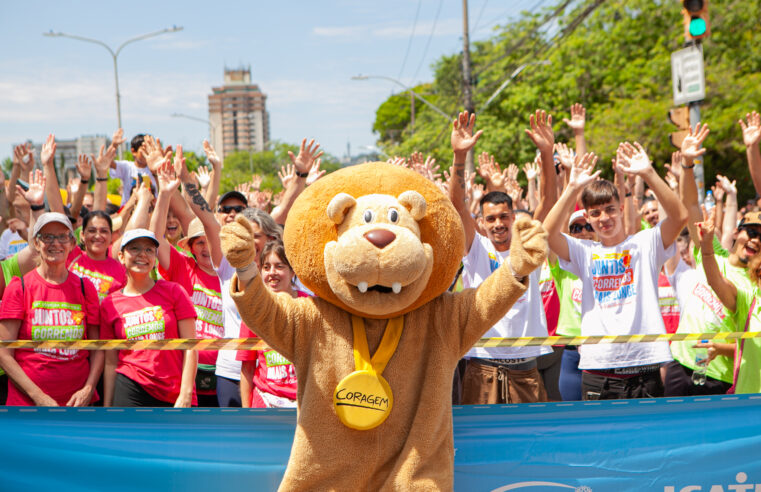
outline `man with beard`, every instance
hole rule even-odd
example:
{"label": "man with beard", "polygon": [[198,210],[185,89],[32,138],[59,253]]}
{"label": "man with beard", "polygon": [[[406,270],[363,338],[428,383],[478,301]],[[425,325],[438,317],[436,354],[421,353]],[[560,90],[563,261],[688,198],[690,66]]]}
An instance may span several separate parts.
{"label": "man with beard", "polygon": [[[502,191],[491,191],[481,199],[479,225],[487,236],[483,236],[476,231],[476,224],[465,202],[464,162],[467,151],[473,148],[481,133],[472,134],[476,116],[464,112],[455,120],[451,138],[454,155],[449,195],[463,222],[466,238],[466,255],[463,259],[463,284],[466,288],[477,287],[510,256],[511,227],[515,220],[512,199]],[[465,355],[466,363],[462,383],[461,404],[491,404],[547,401],[547,394],[537,367],[536,357],[552,351],[549,347],[474,347]],[[529,288],[505,316],[483,336],[491,337],[547,336],[547,325],[539,285],[540,269],[536,269],[530,276]],[[541,110],[530,116],[531,129],[526,132],[540,151],[542,164],[540,201],[534,213],[534,219],[542,221],[555,198],[554,161],[553,155],[554,139],[551,117]]]}

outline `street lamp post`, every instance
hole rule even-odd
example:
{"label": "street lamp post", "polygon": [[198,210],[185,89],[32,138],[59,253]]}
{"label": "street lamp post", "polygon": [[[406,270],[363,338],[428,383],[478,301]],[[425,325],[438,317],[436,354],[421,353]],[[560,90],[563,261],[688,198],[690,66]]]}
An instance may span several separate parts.
{"label": "street lamp post", "polygon": [[[173,26],[172,28],[168,28],[138,36],[127,40],[120,45],[114,50],[104,42],[98,40],[80,36],[67,34],[62,32],[54,32],[52,31],[42,34],[48,37],[64,37],[100,45],[106,49],[112,57],[114,69],[116,102],[117,112],[118,128],[122,128],[118,71],[117,58],[123,48],[127,45],[134,42],[163,34],[181,31],[184,27]],[[120,159],[122,153],[121,148],[119,150]]]}
{"label": "street lamp post", "polygon": [[452,121],[453,118],[441,109],[430,102],[401,82],[390,77],[375,75],[359,75],[351,77],[352,80],[357,80],[380,79],[390,81],[402,87],[407,91],[408,91],[416,98],[442,116],[448,121]]}
{"label": "street lamp post", "polygon": [[189,119],[195,121],[207,124],[209,127],[209,136],[212,143],[214,143],[217,129],[217,125],[208,120],[202,118],[184,114],[182,113],[173,113],[169,116],[173,117]]}

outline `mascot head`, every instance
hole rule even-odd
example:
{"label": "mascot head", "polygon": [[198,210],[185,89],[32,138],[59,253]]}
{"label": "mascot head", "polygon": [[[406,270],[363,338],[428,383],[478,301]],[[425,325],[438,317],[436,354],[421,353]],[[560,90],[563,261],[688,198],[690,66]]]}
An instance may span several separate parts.
{"label": "mascot head", "polygon": [[459,216],[449,200],[434,184],[414,171],[386,163],[368,163],[343,169],[328,175],[307,188],[297,199],[288,215],[284,235],[286,253],[298,278],[319,297],[356,315],[373,318],[391,318],[410,312],[438,296],[448,288],[455,276],[464,250],[464,233]]}

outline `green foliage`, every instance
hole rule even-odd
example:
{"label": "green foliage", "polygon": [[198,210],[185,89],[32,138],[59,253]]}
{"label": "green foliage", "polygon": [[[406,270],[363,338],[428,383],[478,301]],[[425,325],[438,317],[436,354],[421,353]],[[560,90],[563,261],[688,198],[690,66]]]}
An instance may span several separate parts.
{"label": "green foliage", "polygon": [[[605,174],[610,176],[610,161],[620,140],[640,141],[663,174],[662,163],[670,161],[669,133],[675,130],[665,117],[672,103],[670,54],[684,46],[681,3],[671,0],[582,0],[562,1],[540,13],[525,13],[516,21],[496,29],[491,39],[473,45],[471,51],[475,106],[477,111],[514,70],[525,63],[549,60],[549,65],[528,65],[478,117],[478,127],[486,130],[476,150],[493,153],[501,164],[528,162],[537,151],[523,130],[528,127],[528,117],[538,107],[552,112],[557,141],[573,142],[572,132],[561,120],[569,117],[569,106],[580,101],[587,109],[586,137],[588,149],[598,154]],[[711,36],[704,41],[707,97],[701,104],[701,119],[712,127],[705,156],[707,183],[711,185],[717,172],[737,179],[741,202],[755,194],[750,180],[738,119],[753,109],[761,109],[761,32],[756,25],[761,13],[761,0],[713,0],[711,4]],[[379,137],[378,145],[389,155],[407,155],[417,150],[434,155],[443,168],[451,161],[448,123],[430,109],[417,105],[414,133],[409,126],[409,98],[404,92],[391,97],[379,107],[374,127]],[[462,107],[461,54],[443,56],[434,64],[434,81],[425,86],[426,97],[453,117]],[[599,3],[577,26],[574,22],[585,10]],[[559,15],[546,24],[542,23],[560,5]]]}

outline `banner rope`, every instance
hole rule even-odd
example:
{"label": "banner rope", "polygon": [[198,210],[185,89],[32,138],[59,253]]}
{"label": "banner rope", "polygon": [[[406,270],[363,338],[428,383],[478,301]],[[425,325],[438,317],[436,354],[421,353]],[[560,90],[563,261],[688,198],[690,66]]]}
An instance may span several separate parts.
{"label": "banner rope", "polygon": [[[261,338],[221,338],[217,339],[116,340],[28,340],[0,341],[0,348],[13,349],[54,349],[99,350],[263,350],[269,347]],[[482,338],[474,344],[474,347],[511,347],[598,344],[685,341],[731,341],[742,339],[761,338],[761,332],[715,332],[709,333],[640,334],[630,335],[580,336],[516,337],[512,338]]]}

